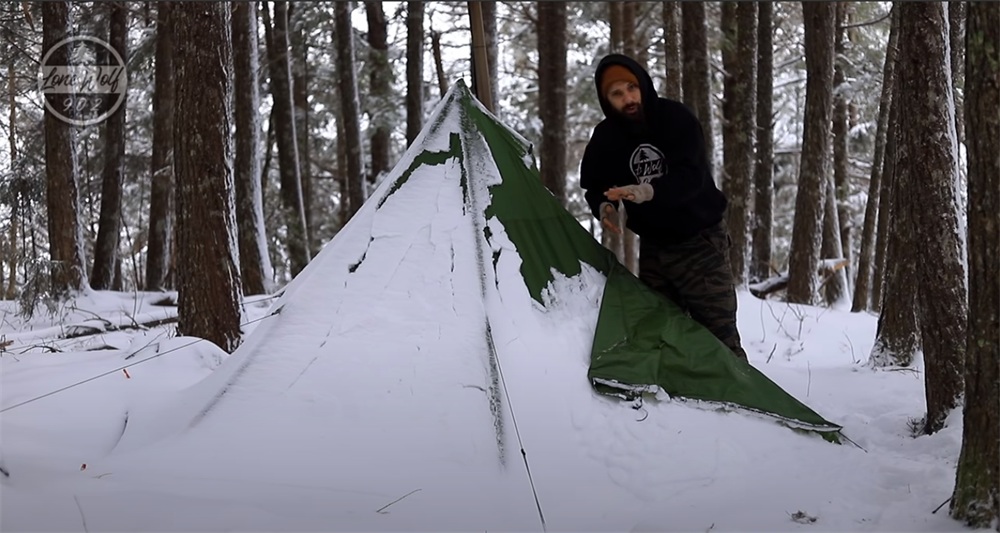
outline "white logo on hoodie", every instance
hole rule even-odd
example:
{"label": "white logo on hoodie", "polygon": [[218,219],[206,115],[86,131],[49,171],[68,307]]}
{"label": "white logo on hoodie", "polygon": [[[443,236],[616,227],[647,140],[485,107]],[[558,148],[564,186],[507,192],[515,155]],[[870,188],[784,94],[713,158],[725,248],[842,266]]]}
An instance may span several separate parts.
{"label": "white logo on hoodie", "polygon": [[634,151],[630,159],[630,164],[633,174],[639,183],[648,183],[653,179],[663,176],[666,172],[666,167],[664,155],[659,149],[650,144],[642,143]]}

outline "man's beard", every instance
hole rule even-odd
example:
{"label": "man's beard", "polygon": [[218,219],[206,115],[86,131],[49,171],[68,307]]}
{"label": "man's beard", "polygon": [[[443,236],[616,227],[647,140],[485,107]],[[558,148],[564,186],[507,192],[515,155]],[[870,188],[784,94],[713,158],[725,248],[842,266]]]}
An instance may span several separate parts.
{"label": "man's beard", "polygon": [[618,114],[623,118],[635,122],[644,122],[643,105],[640,103],[627,106],[621,110],[618,110]]}

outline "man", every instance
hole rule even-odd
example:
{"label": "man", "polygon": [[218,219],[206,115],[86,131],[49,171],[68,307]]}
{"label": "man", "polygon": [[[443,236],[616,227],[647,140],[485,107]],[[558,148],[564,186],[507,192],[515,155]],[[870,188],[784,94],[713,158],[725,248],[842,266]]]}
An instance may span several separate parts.
{"label": "man", "polygon": [[658,97],[649,74],[634,59],[618,54],[603,57],[596,70],[595,79],[599,99],[605,118],[595,127],[581,162],[581,185],[593,214],[600,219],[606,231],[622,233],[617,223],[619,204],[625,209],[626,226],[640,237],[639,278],[676,303],[729,347],[738,358],[747,360],[736,325],[736,297],[729,259],[729,236],[723,217],[728,201],[715,185],[709,169],[702,127],[691,111],[681,103]]}

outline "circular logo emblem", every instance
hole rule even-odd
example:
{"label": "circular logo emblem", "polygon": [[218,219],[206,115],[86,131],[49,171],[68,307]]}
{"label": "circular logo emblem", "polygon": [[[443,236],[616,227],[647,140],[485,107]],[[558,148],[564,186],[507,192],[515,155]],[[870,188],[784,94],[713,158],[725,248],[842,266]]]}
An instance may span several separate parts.
{"label": "circular logo emblem", "polygon": [[634,151],[630,159],[630,163],[633,174],[639,183],[648,183],[653,179],[659,178],[665,174],[666,170],[665,158],[663,153],[656,147],[650,144],[644,143],[638,146]]}
{"label": "circular logo emblem", "polygon": [[39,76],[39,89],[43,96],[45,108],[61,120],[76,126],[88,126],[102,122],[118,110],[126,98],[127,75],[124,59],[105,41],[89,36],[73,36],[60,41],[47,50],[41,61]]}

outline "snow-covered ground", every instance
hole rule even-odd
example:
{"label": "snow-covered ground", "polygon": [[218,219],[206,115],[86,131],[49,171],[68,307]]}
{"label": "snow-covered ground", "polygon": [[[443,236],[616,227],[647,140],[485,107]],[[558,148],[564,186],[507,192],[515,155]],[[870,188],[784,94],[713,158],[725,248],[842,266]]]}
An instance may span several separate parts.
{"label": "snow-covered ground", "polygon": [[[174,336],[171,324],[60,339],[74,324],[103,317],[114,323],[132,324],[132,317],[170,317],[176,308],[152,305],[163,295],[92,292],[51,318],[42,313],[28,324],[15,317],[13,302],[0,302],[0,338],[12,342],[0,356],[0,461],[10,476],[0,479],[0,531],[203,530],[541,530],[539,506],[548,530],[691,531],[963,531],[960,524],[933,510],[950,496],[962,432],[958,412],[940,434],[913,438],[907,424],[924,412],[920,370],[874,371],[862,365],[875,337],[875,316],[797,306],[740,295],[739,323],[752,363],[781,386],[835,423],[858,445],[834,445],[746,415],[708,411],[680,403],[646,404],[644,413],[593,392],[586,380],[588,341],[565,333],[594,322],[594,295],[574,293],[571,283],[562,283],[563,303],[543,313],[539,325],[571,324],[567,327],[519,328],[523,345],[560,346],[574,357],[501,357],[504,384],[504,461],[501,465],[487,394],[488,382],[460,314],[415,308],[401,295],[397,316],[337,316],[337,303],[322,300],[303,308],[302,331],[273,332],[264,342],[284,347],[285,357],[271,357],[265,367],[246,374],[214,411],[192,427],[173,422],[192,411],[183,404],[222,369],[226,355],[207,342]],[[296,382],[312,329],[355,336],[357,351],[345,350],[340,364],[319,362]],[[248,332],[270,320],[267,300],[247,303]],[[396,343],[406,332],[422,332],[428,341],[415,350]]]}

